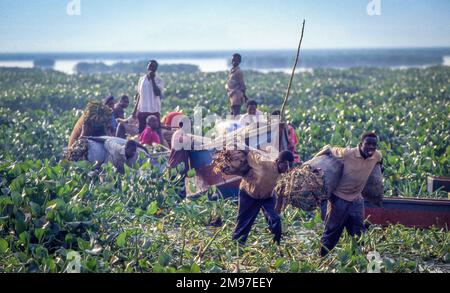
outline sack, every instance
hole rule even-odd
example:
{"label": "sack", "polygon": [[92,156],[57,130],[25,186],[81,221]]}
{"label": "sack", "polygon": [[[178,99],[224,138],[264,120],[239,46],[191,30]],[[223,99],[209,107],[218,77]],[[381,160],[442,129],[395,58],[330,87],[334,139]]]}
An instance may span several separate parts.
{"label": "sack", "polygon": [[106,157],[106,151],[103,143],[91,140],[88,139],[88,147],[87,160],[90,162],[98,162],[102,163],[105,161]]}
{"label": "sack", "polygon": [[[343,164],[340,160],[336,158],[331,155],[323,155],[316,157],[311,160],[304,163],[304,164],[308,164],[315,168],[319,168],[324,171],[324,182],[325,188],[327,192],[328,198],[332,195],[331,194],[337,187],[341,178],[343,169]],[[374,168],[370,175],[362,193],[362,196],[368,201],[375,205],[380,206],[383,198],[384,190],[382,173],[380,164],[377,164]]]}
{"label": "sack", "polygon": [[323,182],[324,175],[323,171],[315,168],[310,165],[305,164],[291,170],[287,173],[283,174],[277,182],[275,189],[277,196],[277,202],[276,206],[277,211],[281,211],[284,206],[289,203],[294,206],[306,211],[311,211],[320,205],[322,201],[328,198],[324,185],[324,180]]}
{"label": "sack", "polygon": [[383,177],[380,164],[376,164],[370,175],[366,184],[362,192],[362,196],[369,202],[378,206],[381,206],[382,200],[383,200],[384,192]]}
{"label": "sack", "polygon": [[213,171],[216,173],[223,173],[227,175],[232,175],[245,176],[248,172],[250,170],[250,166],[248,165],[247,156],[245,152],[237,150],[223,150],[216,153],[213,162],[213,167],[214,165]]}
{"label": "sack", "polygon": [[343,165],[342,161],[333,156],[329,155],[321,155],[310,160],[304,163],[304,165],[309,165],[315,169],[319,169],[323,171],[324,175],[323,179],[326,192],[328,199],[331,195],[331,194],[337,187],[341,178],[343,169]]}

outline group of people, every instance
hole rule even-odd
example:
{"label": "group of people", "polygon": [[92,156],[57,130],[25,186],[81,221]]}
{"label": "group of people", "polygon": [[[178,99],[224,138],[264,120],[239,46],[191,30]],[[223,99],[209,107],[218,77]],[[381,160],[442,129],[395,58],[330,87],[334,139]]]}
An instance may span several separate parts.
{"label": "group of people", "polygon": [[148,145],[157,144],[168,145],[162,134],[161,115],[161,99],[164,89],[164,81],[156,74],[158,67],[157,61],[151,60],[147,67],[148,73],[140,78],[138,83],[134,109],[131,115],[125,119],[124,115],[125,111],[129,104],[129,100],[128,96],[122,96],[119,103],[114,104],[114,98],[111,96],[105,99],[104,103],[112,109],[112,120],[109,135],[124,138],[138,136],[139,143]]}
{"label": "group of people", "polygon": [[[325,222],[325,228],[321,240],[320,256],[324,257],[335,247],[345,228],[351,236],[359,236],[365,231],[364,218],[364,200],[362,196],[362,192],[369,177],[376,164],[381,163],[382,159],[381,153],[377,151],[378,137],[374,132],[369,132],[362,135],[358,146],[351,148],[345,148],[333,147],[325,152],[320,152],[315,156],[326,155],[332,155],[343,162],[343,173],[338,185],[327,202],[322,203],[322,217]],[[298,140],[293,125],[288,124],[288,149],[281,152],[275,162],[266,160],[256,152],[248,151],[247,158],[250,170],[243,178],[240,185],[239,200],[239,208],[236,226],[232,238],[241,244],[245,244],[252,226],[260,210],[262,209],[270,231],[274,235],[273,240],[279,245],[282,233],[281,217],[275,209],[276,201],[275,186],[280,175],[288,171],[296,163],[302,163],[296,151]],[[241,54],[234,54],[232,58],[232,68],[229,74],[226,86],[230,103],[231,113],[234,117],[239,115],[242,104],[247,103],[247,113],[241,117],[240,122],[244,124],[261,122],[263,113],[258,110],[256,101],[248,100],[243,74],[239,66],[242,60]],[[271,115],[280,115],[280,111],[274,111]]]}
{"label": "group of people", "polygon": [[[118,160],[120,164],[132,164],[135,160],[137,146],[144,145],[161,144],[169,147],[175,144],[174,139],[182,139],[183,136],[172,135],[172,140],[168,142],[162,132],[175,130],[180,131],[183,125],[180,121],[174,124],[174,119],[183,114],[171,111],[161,122],[161,100],[164,95],[164,81],[157,75],[158,63],[152,59],[147,65],[148,73],[139,79],[133,114],[125,119],[125,111],[130,101],[128,96],[122,96],[116,104],[112,96],[105,99],[104,104],[111,108],[113,114],[110,128],[107,131],[107,135],[124,138],[133,137],[140,143],[129,139],[124,147],[113,150],[122,158]],[[366,133],[361,138],[360,144],[353,148],[333,148],[327,153],[320,153],[316,155],[332,155],[342,160],[344,168],[342,178],[336,189],[326,205],[325,217],[325,229],[321,239],[322,247],[319,255],[325,256],[337,243],[344,229],[352,235],[359,236],[364,230],[364,203],[362,197],[362,191],[374,166],[381,161],[381,154],[376,150],[378,139],[375,133]],[[276,243],[280,244],[282,233],[281,217],[275,209],[276,199],[274,189],[280,175],[286,172],[296,164],[302,164],[296,149],[299,142],[293,125],[287,123],[286,130],[288,140],[287,149],[280,152],[276,161],[267,160],[256,151],[246,151],[250,171],[241,179],[237,221],[232,238],[243,245],[246,241],[258,213],[262,209]],[[234,54],[231,61],[232,67],[229,73],[226,86],[232,116],[242,124],[259,123],[263,117],[263,113],[259,111],[257,101],[247,99],[244,76],[239,66],[242,60],[241,54]],[[175,167],[182,162],[186,168],[181,173],[186,175],[189,162],[186,152],[179,152],[172,149],[169,161],[169,167]],[[246,113],[241,116],[241,106],[246,104]],[[280,111],[274,111],[271,115],[280,115]]]}

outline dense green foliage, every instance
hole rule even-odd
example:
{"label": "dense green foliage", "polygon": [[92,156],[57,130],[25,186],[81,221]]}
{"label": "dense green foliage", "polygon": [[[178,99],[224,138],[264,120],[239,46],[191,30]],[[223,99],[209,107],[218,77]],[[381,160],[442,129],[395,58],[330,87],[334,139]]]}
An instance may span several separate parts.
{"label": "dense green foliage", "polygon": [[[440,175],[450,175],[450,83],[450,69],[446,67],[433,67],[425,69],[399,70],[368,68],[340,70],[320,69],[310,73],[300,73],[296,78],[289,104],[287,117],[296,127],[300,139],[299,152],[303,160],[307,160],[325,144],[345,146],[357,145],[359,136],[366,130],[375,130],[381,138],[380,146],[386,168],[386,195],[426,196],[426,178],[427,174]],[[2,135],[1,146],[2,154],[9,154],[18,159],[50,159],[52,154],[58,159],[64,145],[64,141],[80,112],[74,111],[83,109],[89,99],[100,99],[110,93],[118,97],[124,94],[134,97],[138,74],[67,75],[51,71],[19,70],[1,70],[0,87],[1,125]],[[167,84],[163,105],[163,112],[180,109],[189,115],[197,105],[203,107],[204,115],[215,113],[223,117],[228,113],[228,102],[225,92],[226,73],[161,73]],[[270,112],[280,107],[288,76],[281,73],[265,74],[254,72],[247,72],[248,96],[258,101],[262,109]],[[47,136],[48,140],[36,139]]]}
{"label": "dense green foliage", "polygon": [[[258,271],[281,272],[321,271],[354,272],[367,271],[367,253],[376,249],[382,256],[381,270],[388,272],[441,271],[450,260],[450,233],[446,230],[425,230],[393,226],[383,229],[373,226],[364,237],[365,246],[359,246],[346,235],[332,254],[323,260],[318,257],[319,240],[323,225],[318,216],[289,208],[283,214],[284,234],[280,253],[271,240],[263,216],[259,216],[248,241],[249,245],[240,249],[230,240],[236,214],[236,203],[232,200],[207,201],[206,196],[199,199],[182,201],[177,195],[177,186],[168,173],[161,173],[147,164],[139,170],[128,170],[122,178],[108,166],[99,177],[91,177],[89,164],[59,162],[71,129],[89,99],[98,100],[109,94],[133,96],[139,74],[66,75],[58,72],[33,69],[0,69],[0,271],[31,272],[58,272],[67,270],[71,251],[80,253],[82,271],[154,271],[226,272],[235,271],[254,272]],[[308,159],[325,144],[355,145],[364,130],[375,130],[381,137],[380,149],[385,158],[386,194],[406,196],[447,196],[443,193],[428,194],[425,187],[427,174],[449,175],[450,153],[450,67],[400,70],[363,68],[340,70],[322,69],[296,75],[287,118],[296,126],[300,141],[298,150],[303,160]],[[225,94],[226,73],[161,73],[167,85],[162,112],[180,109],[190,115],[196,106],[204,107],[204,114],[215,113],[224,116],[228,111],[228,101]],[[268,74],[247,71],[248,96],[259,101],[262,110],[270,112],[280,107],[288,76],[280,73]],[[221,219],[223,226],[213,227],[217,219]]]}

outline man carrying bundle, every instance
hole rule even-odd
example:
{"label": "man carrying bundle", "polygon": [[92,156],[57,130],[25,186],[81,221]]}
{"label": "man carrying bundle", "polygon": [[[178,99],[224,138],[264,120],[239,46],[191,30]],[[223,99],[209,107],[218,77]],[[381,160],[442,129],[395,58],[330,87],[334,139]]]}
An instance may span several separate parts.
{"label": "man carrying bundle", "polygon": [[292,153],[288,151],[281,152],[275,162],[264,160],[260,154],[251,150],[247,156],[247,161],[250,169],[241,181],[239,197],[239,208],[236,226],[232,238],[233,240],[237,240],[242,246],[246,241],[252,226],[261,208],[262,209],[268,223],[271,233],[274,234],[274,241],[279,245],[281,238],[281,219],[279,215],[275,210],[276,199],[273,191],[280,174],[287,172],[292,165],[294,160]]}
{"label": "man carrying bundle", "polygon": [[230,100],[231,106],[231,114],[235,117],[240,115],[241,107],[246,101],[247,99],[245,92],[246,88],[242,72],[239,66],[242,60],[241,55],[236,53],[232,57],[231,64],[232,62],[232,68],[228,76],[226,87],[228,96]]}
{"label": "man carrying bundle", "polygon": [[336,245],[345,227],[351,236],[360,236],[365,229],[364,224],[364,200],[362,196],[362,192],[370,175],[376,164],[381,162],[382,156],[380,152],[376,150],[378,139],[376,133],[369,132],[362,135],[360,144],[354,148],[341,148],[335,147],[327,149],[317,154],[316,156],[330,154],[343,161],[343,167],[342,176],[336,188],[328,201],[327,212],[325,222],[325,229],[321,240],[322,246],[320,252],[320,256],[326,256]]}

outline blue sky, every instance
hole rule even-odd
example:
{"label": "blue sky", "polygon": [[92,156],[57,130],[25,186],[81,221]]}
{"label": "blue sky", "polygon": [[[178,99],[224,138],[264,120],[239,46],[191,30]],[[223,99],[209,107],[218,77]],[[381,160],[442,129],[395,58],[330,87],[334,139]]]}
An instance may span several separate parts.
{"label": "blue sky", "polygon": [[381,0],[381,16],[368,16],[366,9],[369,0],[162,0],[155,1],[129,0],[81,0],[81,16],[67,16],[66,5],[73,0],[0,0],[0,52],[11,52],[150,51],[277,49],[289,49],[297,46],[302,18],[307,22],[303,48],[357,48],[450,46],[450,0]]}

